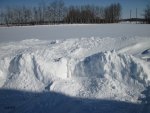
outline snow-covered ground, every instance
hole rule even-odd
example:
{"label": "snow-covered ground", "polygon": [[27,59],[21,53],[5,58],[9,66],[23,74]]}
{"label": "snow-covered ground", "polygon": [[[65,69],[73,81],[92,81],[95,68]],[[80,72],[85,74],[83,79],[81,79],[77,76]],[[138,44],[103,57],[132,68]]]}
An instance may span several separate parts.
{"label": "snow-covered ground", "polygon": [[73,24],[67,25],[61,24],[63,25],[51,25],[33,26],[22,26],[4,27],[0,27],[0,42],[4,42],[19,41],[26,39],[34,39],[49,40],[64,39],[81,38],[86,37],[84,38],[97,37],[115,37],[125,36],[129,37],[130,36],[149,37],[150,35],[150,31],[149,33],[150,27],[150,26],[145,24],[92,24],[94,25],[89,24],[85,25],[79,24]]}
{"label": "snow-covered ground", "polygon": [[[57,113],[142,113],[144,107],[143,106],[138,99],[143,96],[140,92],[144,91],[149,84],[150,78],[150,38],[149,25],[121,24],[109,24],[103,25],[66,25],[18,27],[4,27],[0,28],[0,39],[2,43],[0,43],[0,112],[5,113],[50,113],[48,112]],[[40,40],[45,39],[47,40]]]}

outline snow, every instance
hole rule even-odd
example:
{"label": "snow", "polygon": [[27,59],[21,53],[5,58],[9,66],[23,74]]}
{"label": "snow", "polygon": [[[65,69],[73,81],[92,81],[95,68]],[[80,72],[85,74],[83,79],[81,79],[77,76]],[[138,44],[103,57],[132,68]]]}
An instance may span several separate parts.
{"label": "snow", "polygon": [[[2,43],[0,43],[0,111],[4,113],[12,112],[17,113],[39,113],[43,112],[46,113],[50,112],[56,113],[60,112],[65,113],[67,112],[72,113],[78,112],[79,113],[100,113],[98,112],[107,113],[113,112],[116,113],[126,113],[141,112],[143,107],[138,99],[142,95],[141,92],[144,91],[149,84],[150,78],[150,62],[147,60],[150,58],[149,54],[150,42],[150,35],[148,31],[149,26],[147,25],[111,24],[105,25],[71,25],[45,26],[7,27],[0,28],[0,37],[6,38],[6,39],[1,39]],[[33,34],[38,36],[39,39],[26,39],[26,34],[31,36],[30,29]],[[59,40],[39,40],[42,39],[46,39],[46,37],[57,38],[59,35]],[[25,39],[19,42],[17,37]],[[12,35],[11,33],[15,33],[16,31],[17,33]],[[4,43],[7,39],[8,43]],[[8,42],[12,40],[15,42]],[[132,27],[127,29],[128,26]],[[107,27],[108,31],[105,31]],[[16,30],[22,30],[20,32]],[[52,31],[56,31],[53,34]]]}
{"label": "snow", "polygon": [[150,31],[149,33],[150,26],[146,24],[105,24],[88,24],[84,25],[80,24],[73,24],[67,25],[63,24],[61,25],[47,25],[37,26],[22,26],[4,27],[0,27],[0,42],[5,42],[20,41],[26,39],[36,39],[47,40],[66,39],[79,38],[83,37],[87,38],[94,37],[111,37],[130,36],[149,37],[150,35]]}

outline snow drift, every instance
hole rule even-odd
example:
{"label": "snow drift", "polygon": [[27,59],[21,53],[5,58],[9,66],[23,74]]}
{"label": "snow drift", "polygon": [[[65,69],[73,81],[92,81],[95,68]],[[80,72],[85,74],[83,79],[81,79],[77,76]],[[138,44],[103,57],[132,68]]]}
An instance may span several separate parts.
{"label": "snow drift", "polygon": [[[147,85],[150,79],[149,74],[149,68],[146,62],[132,56],[124,54],[119,54],[114,51],[110,51],[97,53],[83,58],[77,58],[63,57],[51,59],[48,55],[52,52],[48,50],[36,50],[38,51],[18,54],[13,57],[7,57],[0,61],[1,65],[0,69],[1,75],[4,81],[1,87],[6,88],[30,91],[36,91],[40,92],[45,90],[57,92],[72,96],[91,98],[106,98],[120,100],[124,101],[124,99],[129,101],[136,102],[139,94],[143,87]],[[134,96],[132,95],[134,91]]]}

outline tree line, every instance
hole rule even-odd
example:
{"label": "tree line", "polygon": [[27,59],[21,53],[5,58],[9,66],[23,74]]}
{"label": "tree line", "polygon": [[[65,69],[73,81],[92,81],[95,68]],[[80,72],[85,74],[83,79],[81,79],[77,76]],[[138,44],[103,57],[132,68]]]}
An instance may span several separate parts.
{"label": "tree line", "polygon": [[111,5],[104,8],[105,7],[95,6],[89,6],[91,5],[82,6],[78,7],[80,6],[73,6],[69,8],[69,13],[68,11],[66,18],[65,16],[65,21],[71,23],[110,23],[119,22],[119,20],[121,17],[121,5],[118,3],[114,3],[116,4],[111,4]]}
{"label": "tree line", "polygon": [[0,12],[0,20],[1,24],[6,25],[26,25],[45,24],[49,24],[68,23],[116,23],[120,21],[122,8],[120,4],[121,3],[115,3],[105,7],[98,6],[92,5],[72,6],[65,6],[65,3],[61,0],[56,0],[48,4],[46,4],[43,2],[41,2],[38,6],[34,7],[24,7],[26,6],[18,7],[8,7],[4,9],[4,10]]}

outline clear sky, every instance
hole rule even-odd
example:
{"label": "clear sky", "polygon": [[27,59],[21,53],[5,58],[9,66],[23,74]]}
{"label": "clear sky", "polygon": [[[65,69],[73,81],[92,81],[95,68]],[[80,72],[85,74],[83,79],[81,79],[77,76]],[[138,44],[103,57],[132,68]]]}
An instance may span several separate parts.
{"label": "clear sky", "polygon": [[[136,7],[138,10],[138,17],[142,17],[143,11],[147,4],[150,4],[150,0],[62,0],[64,1],[66,5],[80,5],[89,4],[93,5],[106,6],[112,3],[114,3],[119,2],[122,6],[122,18],[129,18],[130,13],[129,15],[130,10],[132,10],[132,17],[134,18],[136,14],[135,15],[136,11]],[[34,6],[38,4],[42,1],[45,1],[43,2],[48,3],[53,1],[55,0],[0,0],[0,8],[3,8],[7,6],[18,6],[22,5],[27,6]]]}

